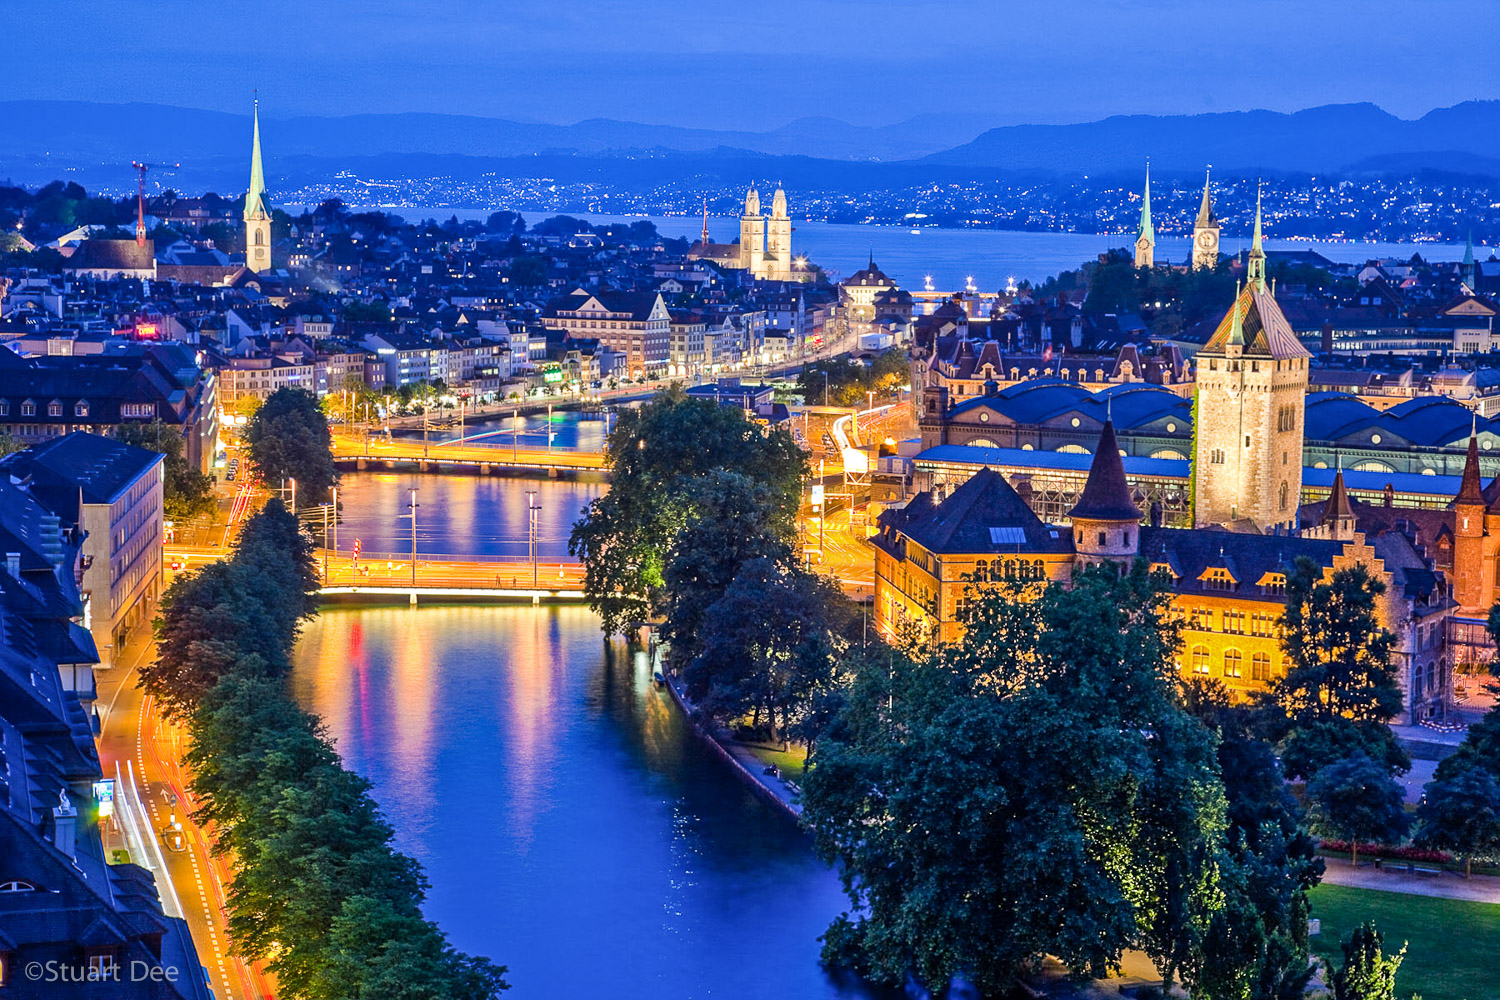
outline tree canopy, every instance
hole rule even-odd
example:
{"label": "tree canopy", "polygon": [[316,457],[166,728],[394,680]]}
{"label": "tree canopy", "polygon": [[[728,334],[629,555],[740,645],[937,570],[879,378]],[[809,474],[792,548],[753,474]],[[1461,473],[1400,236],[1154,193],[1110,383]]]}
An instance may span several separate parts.
{"label": "tree canopy", "polygon": [[909,973],[935,991],[960,974],[987,993],[1005,990],[1045,955],[1054,955],[1079,974],[1100,974],[1116,966],[1125,947],[1142,947],[1166,974],[1194,984],[1202,975],[1202,941],[1222,897],[1220,862],[1225,843],[1226,805],[1210,732],[1178,704],[1172,656],[1177,640],[1163,585],[1140,562],[1126,575],[1106,566],[1078,572],[1071,589],[997,584],[972,595],[967,634],[951,647],[907,655],[891,650],[859,671],[842,709],[821,739],[804,783],[804,803],[820,855],[838,863],[852,908],[825,935],[825,960],[857,967],[878,981],[900,983]]}
{"label": "tree canopy", "polygon": [[287,480],[295,480],[298,500],[303,505],[325,502],[337,480],[332,455],[329,426],[315,396],[306,390],[295,388],[281,388],[270,394],[250,419],[245,432],[251,462],[267,485],[278,488]]}
{"label": "tree canopy", "polygon": [[184,454],[185,443],[179,430],[157,419],[148,423],[130,422],[119,424],[115,431],[116,438],[125,443],[160,453],[164,456],[163,505],[168,517],[184,519],[204,514],[214,509],[211,478],[189,464]]}

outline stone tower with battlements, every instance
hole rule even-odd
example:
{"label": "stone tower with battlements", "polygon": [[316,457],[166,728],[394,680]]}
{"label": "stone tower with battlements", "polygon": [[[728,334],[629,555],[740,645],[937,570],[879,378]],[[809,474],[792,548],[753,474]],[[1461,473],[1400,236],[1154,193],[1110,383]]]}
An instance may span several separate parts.
{"label": "stone tower with battlements", "polygon": [[1310,356],[1296,336],[1267,284],[1258,199],[1253,243],[1247,267],[1247,279],[1232,306],[1196,360],[1196,409],[1193,493],[1194,519],[1199,526],[1249,520],[1263,531],[1294,526],[1301,488],[1303,425]]}

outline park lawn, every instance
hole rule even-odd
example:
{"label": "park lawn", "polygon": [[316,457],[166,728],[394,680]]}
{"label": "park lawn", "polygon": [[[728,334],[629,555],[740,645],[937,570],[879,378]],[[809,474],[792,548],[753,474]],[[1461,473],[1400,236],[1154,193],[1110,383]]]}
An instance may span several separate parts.
{"label": "park lawn", "polygon": [[1398,950],[1404,940],[1409,946],[1397,978],[1397,1000],[1408,1000],[1417,993],[1425,1000],[1500,1000],[1500,905],[1323,884],[1311,891],[1312,916],[1321,920],[1321,934],[1311,939],[1312,949],[1336,968],[1342,961],[1341,941],[1361,922],[1372,919],[1384,937],[1387,952]]}
{"label": "park lawn", "polygon": [[766,764],[773,764],[779,767],[785,777],[795,782],[800,782],[803,776],[805,761],[805,748],[793,743],[789,751],[783,751],[776,747],[755,743],[744,742],[740,745],[744,745],[753,755]]}

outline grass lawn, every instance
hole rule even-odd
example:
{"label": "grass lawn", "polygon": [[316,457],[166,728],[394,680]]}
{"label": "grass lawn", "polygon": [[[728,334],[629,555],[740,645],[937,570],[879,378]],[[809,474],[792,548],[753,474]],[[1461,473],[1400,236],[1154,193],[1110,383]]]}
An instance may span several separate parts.
{"label": "grass lawn", "polygon": [[1312,916],[1321,919],[1321,934],[1311,939],[1313,950],[1336,967],[1342,960],[1341,942],[1360,921],[1373,920],[1384,937],[1386,949],[1392,952],[1408,941],[1408,951],[1397,977],[1397,1000],[1407,1000],[1416,993],[1424,1000],[1500,1000],[1500,905],[1322,884],[1311,892]]}
{"label": "grass lawn", "polygon": [[792,743],[790,751],[781,751],[778,746],[757,743],[741,742],[743,746],[750,750],[752,754],[765,763],[778,766],[785,777],[797,782],[801,781],[804,769],[805,747]]}

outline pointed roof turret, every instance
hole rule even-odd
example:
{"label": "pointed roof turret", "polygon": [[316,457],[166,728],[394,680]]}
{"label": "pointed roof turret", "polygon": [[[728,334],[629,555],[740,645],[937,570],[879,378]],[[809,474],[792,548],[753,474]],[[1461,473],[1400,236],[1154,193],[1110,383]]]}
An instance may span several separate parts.
{"label": "pointed roof turret", "polygon": [[1148,159],[1147,164],[1140,222],[1138,229],[1137,239],[1145,238],[1153,247],[1155,242],[1155,234],[1151,216],[1149,163]]}
{"label": "pointed roof turret", "polygon": [[1069,512],[1070,519],[1140,522],[1141,514],[1133,499],[1125,475],[1112,419],[1106,419],[1083,492],[1077,503]]}
{"label": "pointed roof turret", "polygon": [[1323,510],[1319,523],[1324,525],[1343,520],[1354,520],[1355,516],[1347,493],[1341,466],[1336,473],[1331,494]]}
{"label": "pointed roof turret", "polygon": [[1469,440],[1464,468],[1462,474],[1460,489],[1453,502],[1453,506],[1475,506],[1484,507],[1486,503],[1483,493],[1479,465],[1477,434],[1477,415],[1476,415]]}
{"label": "pointed roof turret", "polygon": [[760,201],[758,191],[753,185],[747,192],[745,207],[745,216],[750,217],[756,217],[760,215]]}
{"label": "pointed roof turret", "polygon": [[1243,323],[1240,302],[1240,286],[1237,280],[1235,298],[1232,308],[1231,328],[1226,344],[1243,347],[1245,343],[1243,332]]}
{"label": "pointed roof turret", "polygon": [[1247,282],[1262,291],[1266,284],[1266,261],[1262,237],[1262,211],[1261,190],[1258,182],[1256,210],[1252,246],[1248,256],[1247,267]]}
{"label": "pointed roof turret", "polygon": [[1218,224],[1211,205],[1209,170],[1206,169],[1205,181],[1200,208],[1195,224],[1195,228],[1216,228]]}
{"label": "pointed roof turret", "polygon": [[253,113],[253,133],[250,181],[244,208],[244,220],[268,218],[269,214],[265,202],[265,189],[258,118],[258,99],[255,99]]}

